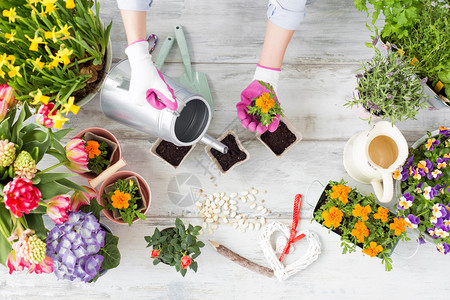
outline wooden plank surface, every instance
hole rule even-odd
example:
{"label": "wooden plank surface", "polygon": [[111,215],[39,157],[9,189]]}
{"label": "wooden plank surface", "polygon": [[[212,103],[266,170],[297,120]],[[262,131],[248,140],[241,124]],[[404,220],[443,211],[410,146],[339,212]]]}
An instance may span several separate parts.
{"label": "wooden plank surface", "polygon": [[[403,259],[415,251],[415,241],[401,244],[394,255],[394,270],[386,272],[378,259],[372,259],[357,253],[342,255],[338,236],[310,221],[312,210],[307,201],[314,205],[321,191],[320,185],[313,185],[303,204],[300,223],[300,229],[310,229],[319,235],[323,252],[312,265],[284,282],[257,275],[227,260],[206,244],[198,260],[199,266],[198,274],[189,272],[184,279],[171,268],[163,265],[153,266],[143,236],[152,234],[155,227],[164,228],[172,225],[176,217],[181,217],[186,223],[201,224],[202,220],[194,206],[199,188],[205,193],[242,191],[254,187],[261,191],[258,197],[271,212],[267,221],[278,220],[290,226],[294,194],[305,193],[314,180],[324,183],[331,179],[344,178],[367,194],[372,188],[357,183],[346,174],[342,162],[343,146],[352,135],[368,128],[368,124],[342,105],[350,98],[355,87],[355,75],[361,60],[369,58],[372,54],[363,43],[370,41],[370,33],[365,27],[365,15],[354,8],[353,1],[315,0],[307,2],[307,16],[296,33],[287,51],[279,86],[279,96],[290,120],[303,133],[303,140],[284,156],[277,159],[249,132],[241,128],[235,113],[235,105],[242,90],[250,83],[262,44],[266,20],[265,13],[267,1],[225,0],[208,1],[192,0],[155,1],[148,15],[148,32],[156,32],[162,41],[177,23],[184,26],[195,70],[207,73],[214,101],[214,115],[208,133],[217,137],[230,128],[236,131],[251,156],[251,160],[222,176],[205,154],[204,146],[199,144],[180,167],[175,170],[148,152],[156,138],[127,127],[105,117],[101,111],[98,96],[81,109],[70,125],[76,133],[87,127],[105,127],[119,139],[128,167],[142,175],[149,183],[152,193],[152,203],[146,221],[137,223],[130,227],[117,225],[101,218],[120,237],[119,246],[123,260],[118,268],[110,271],[95,284],[82,284],[56,280],[54,275],[8,274],[6,269],[0,268],[0,299],[82,299],[295,299],[430,299],[447,297],[448,287],[446,275],[450,266],[449,258],[439,254],[432,245],[423,245],[413,259]],[[267,266],[259,245],[259,233],[255,231],[239,232],[222,223],[214,233],[200,236],[203,241],[214,240],[259,264]],[[450,111],[424,111],[420,112],[416,120],[398,124],[409,143],[440,125],[449,125]],[[126,45],[124,32],[114,0],[102,0],[102,19],[113,19],[112,39],[115,63],[126,56],[123,52]],[[181,76],[182,68],[179,53],[170,53],[163,71],[173,77]],[[300,242],[294,245],[296,249],[288,261],[300,256],[307,244]],[[239,206],[239,210],[251,218],[256,214],[246,203]],[[80,183],[87,184],[81,179],[76,179]]]}

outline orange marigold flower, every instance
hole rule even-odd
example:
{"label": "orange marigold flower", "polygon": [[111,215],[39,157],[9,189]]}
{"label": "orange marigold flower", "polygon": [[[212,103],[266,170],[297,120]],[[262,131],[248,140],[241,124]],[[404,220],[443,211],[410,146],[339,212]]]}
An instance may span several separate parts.
{"label": "orange marigold flower", "polygon": [[352,212],[353,216],[357,217],[361,217],[362,222],[363,221],[367,221],[368,219],[368,214],[373,211],[369,205],[367,205],[364,207],[363,207],[359,204],[357,204]]}
{"label": "orange marigold flower", "polygon": [[381,245],[377,245],[377,243],[375,242],[370,242],[370,244],[369,248],[365,249],[362,250],[362,252],[370,256],[370,257],[374,257],[378,255],[382,250],[383,252],[383,248]]}
{"label": "orange marigold flower", "polygon": [[376,213],[373,215],[375,219],[381,219],[382,222],[387,222],[388,220],[388,214],[389,210],[380,206],[379,208],[378,206],[378,213]]}
{"label": "orange marigold flower", "polygon": [[390,229],[395,230],[395,235],[399,236],[401,233],[405,231],[406,222],[405,222],[403,218],[400,218],[398,217],[394,219],[394,223],[390,223]]}
{"label": "orange marigold flower", "polygon": [[336,185],[332,187],[333,192],[330,195],[331,198],[340,200],[343,204],[346,204],[348,201],[348,194],[351,190],[351,188],[347,186],[343,185]]}
{"label": "orange marigold flower", "polygon": [[129,207],[129,200],[131,199],[131,195],[127,193],[125,193],[117,189],[111,197],[113,207],[118,209],[127,208]]}
{"label": "orange marigold flower", "polygon": [[369,231],[364,222],[360,221],[359,222],[355,224],[355,229],[352,230],[351,235],[356,237],[358,240],[358,242],[363,243],[365,238],[369,236]]}
{"label": "orange marigold flower", "polygon": [[328,210],[330,211],[324,211],[322,214],[323,219],[324,217],[324,224],[326,227],[330,227],[332,226],[335,228],[339,227],[340,224],[342,220],[343,214],[342,210],[341,212],[337,207],[332,207]]}
{"label": "orange marigold flower", "polygon": [[86,150],[89,156],[89,158],[93,158],[101,154],[101,152],[99,149],[99,143],[96,141],[87,141]]}
{"label": "orange marigold flower", "polygon": [[263,93],[262,95],[255,100],[255,105],[260,108],[262,113],[268,113],[268,112],[271,108],[275,106],[275,102],[273,98],[272,100],[269,95],[269,93]]}

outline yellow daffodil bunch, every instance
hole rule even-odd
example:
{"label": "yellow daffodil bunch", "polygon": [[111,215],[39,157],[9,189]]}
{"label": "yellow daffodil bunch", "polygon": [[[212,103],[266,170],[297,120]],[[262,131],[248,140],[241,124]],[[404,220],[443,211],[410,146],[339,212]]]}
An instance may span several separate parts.
{"label": "yellow daffodil bunch", "polygon": [[99,2],[95,0],[16,0],[14,1],[0,1],[0,84],[6,83],[13,88],[16,98],[20,102],[26,102],[36,109],[38,122],[47,127],[61,128],[66,121],[69,113],[77,114],[79,107],[76,103],[98,85],[97,81],[102,77],[97,74],[103,70],[111,23],[105,29],[99,18]]}

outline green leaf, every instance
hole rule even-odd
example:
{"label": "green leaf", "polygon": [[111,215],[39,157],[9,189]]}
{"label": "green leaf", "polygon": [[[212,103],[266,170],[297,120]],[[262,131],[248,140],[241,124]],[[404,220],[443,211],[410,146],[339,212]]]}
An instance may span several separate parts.
{"label": "green leaf", "polygon": [[38,148],[38,156],[36,162],[37,164],[41,160],[51,145],[51,139],[50,135],[46,132],[39,130],[33,130],[25,133],[22,138],[23,144],[22,150],[32,153],[35,147]]}
{"label": "green leaf", "polygon": [[61,129],[56,131],[52,131],[53,138],[59,141],[67,135],[67,133],[68,133],[74,129],[68,128],[66,129]]}
{"label": "green leaf", "polygon": [[52,198],[55,196],[60,195],[67,194],[73,189],[71,189],[66,186],[61,184],[56,181],[55,181],[43,184],[40,183],[35,186],[40,190],[40,191],[42,195],[42,199],[47,200]]}
{"label": "green leaf", "polygon": [[25,214],[24,216],[29,227],[30,228],[34,230],[38,236],[40,238],[44,240],[46,237],[47,233],[41,214]]}
{"label": "green leaf", "polygon": [[159,239],[161,237],[161,233],[158,228],[155,228],[153,236],[153,239]]}
{"label": "green leaf", "polygon": [[10,252],[11,252],[12,249],[10,244],[6,238],[0,232],[0,263],[4,265],[6,267],[7,260]]}
{"label": "green leaf", "polygon": [[153,265],[156,265],[162,261],[158,258],[155,258],[153,261]]}
{"label": "green leaf", "polygon": [[149,243],[152,241],[152,237],[150,236],[144,236],[145,241]]}
{"label": "green leaf", "polygon": [[189,265],[190,269],[191,269],[195,272],[197,272],[198,266],[197,262],[193,262]]}
{"label": "green leaf", "polygon": [[205,246],[205,245],[202,241],[198,241],[196,244],[197,246],[201,248]]}
{"label": "green leaf", "polygon": [[74,174],[68,173],[42,173],[44,174],[40,174],[34,178],[40,178],[39,184],[44,184],[59,180],[70,176],[75,176]]}
{"label": "green leaf", "polygon": [[117,245],[111,244],[107,244],[109,245],[106,245],[102,248],[101,249],[99,253],[100,254],[104,256],[104,258],[103,262],[101,266],[103,269],[112,269],[118,266],[120,263],[121,256],[118,248]]}
{"label": "green leaf", "polygon": [[82,205],[80,206],[80,210],[86,213],[92,212],[92,213],[96,218],[99,222],[100,220],[100,212],[105,208],[99,204],[96,198],[91,199],[91,200],[89,205]]}
{"label": "green leaf", "polygon": [[114,245],[117,246],[119,241],[119,238],[116,236],[107,231],[105,231],[105,245],[108,244]]}
{"label": "green leaf", "polygon": [[187,269],[181,269],[180,272],[183,277],[186,275]]}

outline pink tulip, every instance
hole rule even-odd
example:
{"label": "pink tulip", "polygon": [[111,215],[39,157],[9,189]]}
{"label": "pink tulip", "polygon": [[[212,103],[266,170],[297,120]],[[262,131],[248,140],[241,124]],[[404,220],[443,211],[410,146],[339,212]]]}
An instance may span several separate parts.
{"label": "pink tulip", "polygon": [[55,105],[54,103],[49,103],[46,105],[47,104],[42,104],[39,109],[36,115],[36,122],[48,128],[49,128],[53,127],[54,123],[54,121],[48,116],[53,116],[58,114],[56,109],[52,112],[51,112],[53,109]]}
{"label": "pink tulip", "polygon": [[23,271],[26,267],[28,270],[31,266],[31,263],[27,261],[22,257],[16,254],[15,250],[12,250],[9,255],[7,261],[7,266],[9,270],[9,274],[11,274],[15,271]]}
{"label": "pink tulip", "polygon": [[4,196],[4,201],[5,207],[11,211],[18,218],[22,217],[23,213],[28,214],[33,210],[37,208],[39,204],[39,200],[41,197],[41,193],[38,188],[34,187],[31,180],[24,178],[17,177],[4,186],[3,190]]}
{"label": "pink tulip", "polygon": [[96,198],[97,200],[97,192],[93,189],[87,186],[81,186],[87,191],[75,191],[72,195],[70,199],[71,205],[71,209],[76,212],[78,211],[81,205],[89,205],[91,200],[91,199]]}
{"label": "pink tulip", "polygon": [[85,144],[85,142],[82,138],[75,137],[67,143],[65,148],[66,152],[66,156],[68,160],[66,163],[67,168],[76,173],[80,174],[85,173],[90,171],[87,166],[88,162],[88,155]]}
{"label": "pink tulip", "polygon": [[0,85],[0,121],[3,120],[7,113],[8,109],[14,106],[15,106],[16,102],[15,96],[14,96],[12,87],[5,83]]}
{"label": "pink tulip", "polygon": [[47,214],[55,223],[60,224],[61,224],[68,220],[68,214],[71,210],[71,206],[70,199],[68,195],[60,195],[51,199],[46,202],[48,206],[47,209]]}

